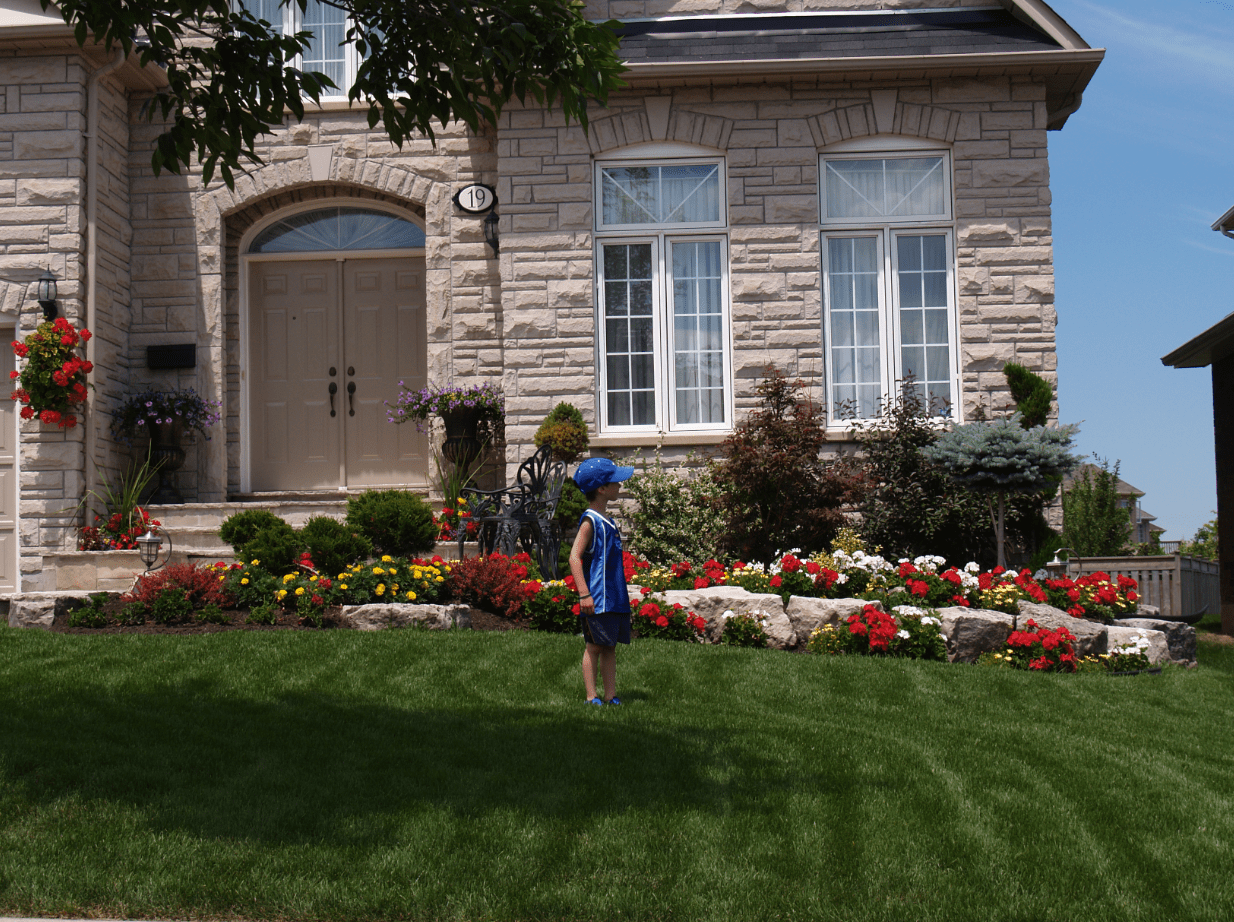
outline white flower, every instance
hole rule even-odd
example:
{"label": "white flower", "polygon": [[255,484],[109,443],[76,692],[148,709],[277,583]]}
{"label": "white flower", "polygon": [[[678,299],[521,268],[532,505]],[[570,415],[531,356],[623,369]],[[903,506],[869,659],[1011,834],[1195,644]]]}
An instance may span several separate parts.
{"label": "white flower", "polygon": [[947,635],[941,634],[940,635],[940,639],[945,643],[948,639]]}
{"label": "white flower", "polygon": [[909,639],[911,635],[907,630],[902,629],[897,632],[896,637],[899,639]]}
{"label": "white flower", "polygon": [[839,573],[835,582],[837,584],[845,584],[848,580],[848,576],[844,573]]}
{"label": "white flower", "polygon": [[911,605],[901,605],[893,608],[894,612],[901,615],[919,617],[925,615],[925,610]]}
{"label": "white flower", "polygon": [[726,610],[721,616],[721,620],[727,620],[735,616],[735,613],[731,610]]}
{"label": "white flower", "polygon": [[965,565],[963,569],[967,572],[973,574],[978,574],[982,571],[978,563],[969,561],[969,563]]}
{"label": "white flower", "polygon": [[923,616],[920,622],[924,625],[929,625],[941,627],[941,623],[940,619],[930,616]]}

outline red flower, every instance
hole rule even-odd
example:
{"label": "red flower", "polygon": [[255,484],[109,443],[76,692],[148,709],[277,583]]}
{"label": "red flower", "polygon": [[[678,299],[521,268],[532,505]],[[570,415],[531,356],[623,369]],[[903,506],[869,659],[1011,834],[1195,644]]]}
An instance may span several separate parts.
{"label": "red flower", "polygon": [[28,406],[26,406],[21,409],[20,414],[22,418],[28,420],[33,418],[35,414],[33,408]]}
{"label": "red flower", "polygon": [[806,562],[805,567],[807,574],[814,576],[818,575],[822,567],[815,561],[811,560]]}
{"label": "red flower", "polygon": [[802,562],[796,557],[790,553],[783,556],[781,563],[781,568],[783,572],[790,573],[796,572],[802,568]]}
{"label": "red flower", "polygon": [[39,415],[39,419],[44,423],[51,424],[59,422],[61,415],[58,411],[51,409],[44,409]]}
{"label": "red flower", "polygon": [[660,627],[663,628],[668,626],[669,622],[668,618],[662,615],[655,620],[655,624]]}
{"label": "red flower", "polygon": [[581,606],[578,602],[572,606],[572,613],[576,616],[581,616]]}
{"label": "red flower", "polygon": [[710,585],[710,580],[704,577],[699,577],[694,580],[693,588],[697,590],[708,588]]}
{"label": "red flower", "polygon": [[957,595],[952,597],[952,601],[956,603],[958,606],[967,607],[971,607],[971,603],[966,598],[962,596]]}
{"label": "red flower", "polygon": [[777,574],[771,578],[770,582],[770,586],[774,588],[780,588],[782,585],[782,580],[781,576]]}

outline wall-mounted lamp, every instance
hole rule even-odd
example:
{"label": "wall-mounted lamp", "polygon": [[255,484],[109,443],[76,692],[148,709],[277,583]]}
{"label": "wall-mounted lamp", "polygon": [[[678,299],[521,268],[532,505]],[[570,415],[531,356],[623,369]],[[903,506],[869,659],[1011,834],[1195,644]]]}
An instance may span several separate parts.
{"label": "wall-mounted lamp", "polygon": [[494,257],[499,256],[499,238],[498,231],[499,217],[494,208],[486,216],[483,222],[483,228],[484,236],[486,241],[492,249]]}
{"label": "wall-mounted lamp", "polygon": [[43,311],[45,320],[50,321],[55,319],[57,315],[57,278],[51,271],[49,267],[37,281],[37,299]]}

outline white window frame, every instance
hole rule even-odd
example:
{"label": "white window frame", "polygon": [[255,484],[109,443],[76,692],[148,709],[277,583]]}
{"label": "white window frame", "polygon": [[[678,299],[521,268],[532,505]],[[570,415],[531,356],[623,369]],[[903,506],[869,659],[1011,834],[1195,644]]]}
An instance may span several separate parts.
{"label": "white window frame", "polygon": [[[638,160],[619,156],[594,163],[595,267],[597,414],[602,434],[726,433],[732,430],[735,409],[732,364],[732,328],[725,160],[721,157],[679,157],[659,159],[641,151]],[[720,244],[722,326],[721,324],[723,400],[723,422],[676,423],[676,372],[673,312],[672,245],[702,241]],[[652,333],[655,421],[649,424],[617,425],[610,420],[607,386],[607,327],[605,313],[604,249],[605,245],[650,244],[652,253]],[[607,226],[603,225],[603,169],[613,166],[665,166],[715,164],[719,183],[720,220],[700,222]]]}
{"label": "white window frame", "polygon": [[[831,281],[828,240],[839,238],[867,237],[877,239],[880,406],[896,394],[896,382],[904,377],[897,237],[943,235],[946,248],[946,268],[948,371],[951,396],[950,418],[959,420],[962,410],[959,367],[959,321],[956,248],[951,159],[949,150],[914,145],[890,147],[865,143],[828,149],[819,159],[820,261],[823,299],[822,322],[824,381],[828,429],[839,432],[870,417],[847,417],[837,412],[832,366]],[[937,215],[917,215],[903,218],[882,216],[869,218],[831,217],[827,215],[827,162],[832,160],[887,159],[909,159],[939,157],[942,161],[944,212]]]}
{"label": "white window frame", "polygon": [[[344,58],[344,78],[335,89],[325,88],[321,100],[347,99],[349,87],[355,82],[361,60],[354,43],[346,42],[341,46]],[[282,15],[282,23],[271,23],[282,28],[282,34],[289,35],[301,30],[302,17],[299,6],[294,2],[278,8]],[[302,53],[295,57],[293,66],[300,69],[304,67]],[[344,18],[344,29],[350,28],[351,24],[350,16]],[[260,13],[253,13],[260,18]]]}

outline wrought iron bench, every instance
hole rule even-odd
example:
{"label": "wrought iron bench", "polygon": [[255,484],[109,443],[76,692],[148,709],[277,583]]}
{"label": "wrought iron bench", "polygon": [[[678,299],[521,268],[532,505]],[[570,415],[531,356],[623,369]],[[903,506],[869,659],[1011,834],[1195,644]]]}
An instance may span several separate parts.
{"label": "wrought iron bench", "polygon": [[[545,445],[519,466],[515,482],[504,489],[488,491],[464,487],[459,496],[466,501],[471,521],[475,526],[475,537],[480,555],[497,552],[512,556],[520,548],[537,559],[542,575],[556,579],[562,534],[556,520],[556,512],[566,477],[566,464],[553,460],[551,447]],[[467,531],[460,528],[458,542],[459,558],[463,556]]]}

